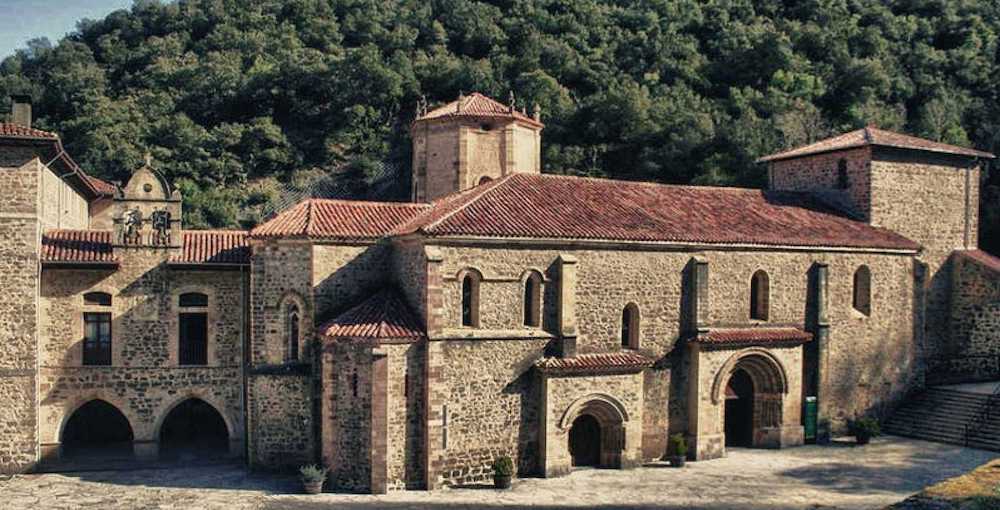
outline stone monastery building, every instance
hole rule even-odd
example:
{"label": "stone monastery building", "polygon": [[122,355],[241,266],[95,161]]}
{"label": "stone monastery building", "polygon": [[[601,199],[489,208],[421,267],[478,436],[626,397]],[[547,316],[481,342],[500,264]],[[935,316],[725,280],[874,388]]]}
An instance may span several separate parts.
{"label": "stone monastery building", "polygon": [[885,414],[933,377],[969,378],[994,370],[999,320],[1000,261],[976,249],[981,160],[991,155],[869,127],[760,159],[770,170],[767,190],[666,185],[541,174],[540,118],[474,93],[422,114],[413,122],[412,204],[308,199],[250,231],[183,231],[181,197],[148,161],[121,187],[90,177],[66,154],[57,135],[31,128],[30,104],[16,98],[13,119],[0,128],[0,472],[18,472],[111,455],[138,461],[212,455],[244,459],[253,468],[271,468],[317,462],[330,466],[332,489],[364,491],[437,487],[487,480],[495,455],[510,454],[520,476],[559,476],[582,464],[623,469],[665,456],[668,434],[686,434],[692,461],[722,457],[731,446],[785,447],[803,444],[805,398],[817,397],[820,428],[840,432],[849,418]]}

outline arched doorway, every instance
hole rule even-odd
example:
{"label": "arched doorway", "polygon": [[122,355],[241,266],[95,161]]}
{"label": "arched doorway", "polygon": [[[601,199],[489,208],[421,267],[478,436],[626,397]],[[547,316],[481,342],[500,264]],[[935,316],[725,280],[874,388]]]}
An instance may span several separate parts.
{"label": "arched doorway", "polygon": [[114,405],[99,399],[90,401],[79,407],[67,420],[62,430],[60,456],[65,459],[76,460],[84,459],[101,460],[132,459],[133,455],[133,431],[127,419]]}
{"label": "arched doorway", "polygon": [[587,413],[578,417],[574,421],[569,433],[569,447],[572,467],[587,466],[600,466],[601,442],[601,429],[600,424],[596,418]]}
{"label": "arched doorway", "polygon": [[746,370],[738,369],[731,376],[725,391],[724,427],[725,431],[726,446],[751,446],[753,441],[753,414],[754,408],[753,399],[754,393],[753,382]]}
{"label": "arched doorway", "polygon": [[224,419],[214,407],[201,399],[192,398],[182,402],[174,407],[163,421],[159,436],[160,458],[167,460],[200,460],[221,459],[227,457],[229,452],[229,433]]}
{"label": "arched doorway", "polygon": [[779,445],[784,416],[784,399],[788,391],[788,383],[785,370],[779,361],[768,350],[757,348],[748,348],[730,357],[716,375],[712,396],[713,403],[720,406],[720,418],[726,446],[772,447]]}

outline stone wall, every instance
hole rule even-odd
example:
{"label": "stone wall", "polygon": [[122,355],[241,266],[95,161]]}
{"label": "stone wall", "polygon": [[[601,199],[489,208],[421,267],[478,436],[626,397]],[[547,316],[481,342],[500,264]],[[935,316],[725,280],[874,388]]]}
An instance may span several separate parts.
{"label": "stone wall", "polygon": [[[841,426],[847,419],[893,405],[914,383],[915,374],[921,373],[913,332],[915,318],[912,257],[906,255],[791,251],[697,251],[709,264],[708,326],[809,325],[809,273],[817,262],[829,263],[829,314],[832,328],[828,350],[829,369],[823,379],[829,416]],[[643,454],[647,459],[662,456],[668,431],[683,431],[687,421],[686,360],[671,353],[685,332],[684,303],[685,270],[694,252],[598,250],[577,250],[567,252],[578,259],[576,307],[578,353],[620,350],[621,314],[626,304],[635,303],[640,311],[640,351],[658,362],[645,376]],[[443,385],[452,378],[464,378],[465,385],[482,377],[492,385],[518,374],[500,376],[491,373],[501,362],[510,368],[542,354],[547,343],[540,339],[552,333],[521,326],[522,274],[533,267],[554,278],[551,267],[561,252],[550,249],[489,248],[473,246],[439,246],[443,255],[440,317],[445,329],[432,337],[431,366],[437,368],[436,354],[440,356]],[[484,275],[480,285],[481,329],[460,327],[461,284],[458,274],[472,268]],[[751,275],[760,268],[768,272],[770,280],[770,320],[765,322],[749,320],[749,292]],[[868,317],[852,308],[853,274],[864,263],[872,273],[872,313]],[[494,345],[521,344],[500,338],[537,338],[511,352]],[[545,307],[547,316],[555,305],[547,290],[554,286],[547,281]],[[463,337],[469,340],[438,345],[432,340]],[[464,353],[452,361],[450,352]],[[492,375],[478,375],[480,367]],[[511,419],[501,415],[487,420]],[[481,444],[504,444],[495,440]],[[469,366],[478,367],[471,376]]]}
{"label": "stone wall", "polygon": [[[198,398],[210,404],[221,414],[229,429],[231,455],[242,456],[244,431],[243,382],[244,303],[246,298],[244,274],[238,271],[184,270],[170,268],[166,263],[170,251],[163,249],[124,249],[117,252],[122,264],[116,269],[44,269],[41,280],[39,359],[42,370],[40,380],[40,442],[47,458],[58,457],[63,424],[79,406],[93,399],[102,399],[115,406],[128,418],[136,440],[136,453],[145,457],[155,457],[161,422],[175,405],[189,398]],[[208,366],[178,366],[179,295],[186,292],[200,292],[208,295]],[[112,314],[112,366],[82,366],[83,312],[107,312]],[[89,292],[106,292],[112,295],[111,307],[95,307],[84,304],[83,295]]]}
{"label": "stone wall", "polygon": [[[769,189],[817,192],[841,208],[852,213],[861,220],[870,219],[871,201],[871,148],[863,147],[855,149],[825,153],[811,156],[772,162],[769,169]],[[848,188],[840,189],[838,166],[841,159],[847,162]]]}
{"label": "stone wall", "polygon": [[928,265],[926,305],[926,357],[931,358],[950,355],[949,310],[951,267],[948,260],[953,250],[974,249],[977,245],[979,171],[975,161],[968,158],[953,157],[880,149],[873,154],[872,173],[872,224],[893,230],[921,244],[924,249],[918,258]]}
{"label": "stone wall", "polygon": [[414,125],[411,131],[413,142],[413,201],[418,202],[427,202],[458,190],[459,144],[459,132],[454,124],[445,122],[422,122]]}
{"label": "stone wall", "polygon": [[37,412],[36,405],[37,364],[38,272],[40,239],[37,206],[40,166],[32,153],[24,149],[2,147],[0,151],[0,195],[0,276],[4,290],[0,295],[0,473],[20,472],[32,468],[37,459]]}
{"label": "stone wall", "polygon": [[[254,257],[251,266],[251,290],[250,303],[251,315],[251,362],[252,366],[283,363],[286,358],[287,340],[283,304],[290,298],[302,304],[302,323],[305,327],[301,332],[301,339],[311,339],[314,322],[312,310],[314,302],[312,288],[313,281],[312,244],[297,241],[269,242],[255,242],[252,247]],[[309,343],[303,340],[299,343],[301,349]]]}
{"label": "stone wall", "polygon": [[319,325],[356,305],[381,287],[393,282],[390,270],[390,257],[391,245],[384,243],[356,245],[314,245],[312,256],[312,291],[315,303],[315,323]]}
{"label": "stone wall", "polygon": [[1000,373],[1000,273],[996,266],[985,263],[958,250],[953,256],[951,319],[950,325],[952,334],[951,357],[942,361],[934,376],[945,381],[959,381],[994,380]]}
{"label": "stone wall", "polygon": [[305,464],[315,463],[318,459],[314,418],[316,410],[312,396],[314,381],[312,373],[302,374],[293,372],[281,374],[256,373],[249,376],[248,399],[250,431],[249,443],[250,466],[256,469],[292,471]]}

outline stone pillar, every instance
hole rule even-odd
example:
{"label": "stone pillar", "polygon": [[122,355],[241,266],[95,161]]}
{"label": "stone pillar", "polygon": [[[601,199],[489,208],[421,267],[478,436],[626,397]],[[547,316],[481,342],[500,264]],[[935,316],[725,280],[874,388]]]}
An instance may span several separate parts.
{"label": "stone pillar", "polygon": [[539,422],[539,465],[542,477],[549,478],[558,477],[568,474],[570,470],[570,460],[561,454],[566,448],[561,448],[556,437],[556,431],[558,427],[558,418],[550,412],[550,382],[548,377],[543,374],[539,374],[540,397],[541,395]]}
{"label": "stone pillar", "polygon": [[135,459],[139,461],[157,461],[159,458],[159,446],[155,440],[135,440],[133,443],[133,451]]}
{"label": "stone pillar", "polygon": [[829,405],[827,394],[829,387],[828,375],[829,369],[829,347],[830,325],[828,313],[828,286],[829,272],[828,265],[824,262],[819,262],[814,266],[815,276],[815,321],[816,325],[814,336],[816,359],[816,370],[817,424],[816,439],[817,443],[824,444],[829,442],[831,431]]}
{"label": "stone pillar", "polygon": [[371,480],[370,489],[373,494],[385,494],[388,489],[388,468],[387,463],[388,441],[388,357],[386,352],[374,348],[372,352],[371,410],[371,426],[370,430],[371,436],[370,442]]}
{"label": "stone pillar", "polygon": [[559,269],[559,284],[557,294],[557,320],[560,357],[574,357],[576,353],[577,332],[576,317],[576,293],[577,271],[577,260],[574,256],[566,254],[560,254],[558,259]]}
{"label": "stone pillar", "polygon": [[691,287],[691,315],[690,324],[692,324],[698,334],[706,333],[708,329],[709,305],[708,280],[708,263],[706,259],[702,257],[694,257],[691,261],[691,270],[692,274]]}
{"label": "stone pillar", "polygon": [[439,389],[442,367],[441,342],[434,340],[444,327],[443,320],[443,296],[441,268],[443,257],[438,248],[429,246],[425,248],[426,268],[426,327],[429,341],[425,344],[424,383],[423,429],[424,457],[423,462],[425,487],[428,491],[440,488],[441,455],[443,451],[444,432],[443,421],[444,417],[443,408],[446,403]]}

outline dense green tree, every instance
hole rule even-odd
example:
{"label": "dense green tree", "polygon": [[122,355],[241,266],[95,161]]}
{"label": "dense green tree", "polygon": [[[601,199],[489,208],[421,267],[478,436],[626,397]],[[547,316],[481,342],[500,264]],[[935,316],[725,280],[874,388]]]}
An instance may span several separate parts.
{"label": "dense green tree", "polygon": [[[186,196],[186,222],[193,226],[230,226],[259,220],[259,206],[276,197],[276,188],[337,177],[340,186],[359,196],[405,197],[409,159],[408,124],[422,95],[434,104],[475,89],[505,100],[512,90],[522,107],[541,106],[545,124],[543,155],[546,171],[667,182],[760,186],[765,170],[752,162],[760,155],[870,123],[942,141],[996,151],[1000,146],[999,3],[968,0],[260,0],[137,0],[132,8],[80,23],[77,30],[56,44],[37,39],[0,64],[0,94],[29,93],[36,100],[39,126],[61,133],[74,157],[98,176],[123,181],[148,150]],[[984,246],[1000,251],[1000,177],[990,168],[984,177],[982,237]]]}

